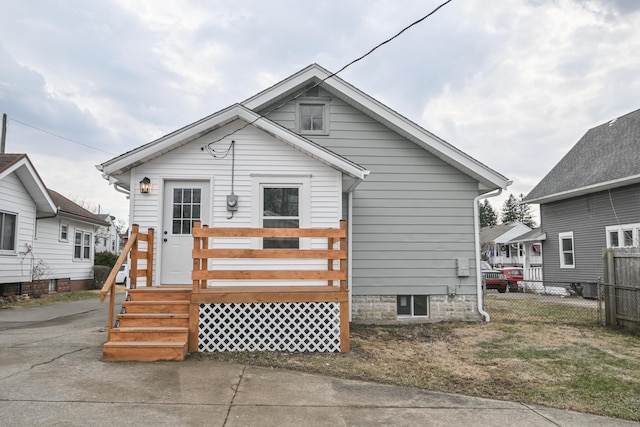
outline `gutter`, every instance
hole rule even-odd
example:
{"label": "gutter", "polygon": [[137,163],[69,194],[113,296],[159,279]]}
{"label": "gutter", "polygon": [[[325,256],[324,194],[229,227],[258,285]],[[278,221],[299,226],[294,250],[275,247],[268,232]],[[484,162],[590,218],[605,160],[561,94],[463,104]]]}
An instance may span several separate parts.
{"label": "gutter", "polygon": [[122,187],[120,185],[117,181],[113,185],[116,191],[126,195],[128,198],[130,195],[130,191],[129,191]]}
{"label": "gutter", "polygon": [[483,317],[486,322],[490,322],[490,315],[483,308],[483,292],[481,268],[480,262],[481,260],[480,233],[480,226],[479,209],[478,205],[480,200],[486,198],[499,196],[502,192],[502,188],[499,188],[496,193],[489,193],[477,196],[473,201],[474,223],[474,228],[476,263],[476,282],[478,305],[478,311]]}

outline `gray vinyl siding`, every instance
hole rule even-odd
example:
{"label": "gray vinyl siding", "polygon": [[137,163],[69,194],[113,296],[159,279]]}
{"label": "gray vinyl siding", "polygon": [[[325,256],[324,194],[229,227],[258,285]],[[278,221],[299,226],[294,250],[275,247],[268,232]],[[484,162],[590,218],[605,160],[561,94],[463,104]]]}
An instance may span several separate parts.
{"label": "gray vinyl siding", "polygon": [[[602,250],[606,247],[606,226],[636,223],[640,223],[640,185],[634,185],[578,197],[567,200],[541,205],[541,218],[542,228],[548,237],[543,243],[544,281],[581,282],[594,282],[603,276]],[[558,234],[565,232],[574,232],[574,269],[560,268],[559,241]]]}
{"label": "gray vinyl siding", "polygon": [[[475,274],[472,268],[471,277],[459,278],[456,274],[456,258],[474,259],[473,199],[478,195],[478,182],[371,118],[334,96],[329,103],[330,127],[328,135],[306,137],[368,169],[372,172],[353,192],[353,241],[353,295],[446,294],[449,286],[456,286],[458,294],[472,294],[476,293]],[[290,103],[268,118],[296,132],[295,103]],[[321,91],[320,96],[332,96]]]}

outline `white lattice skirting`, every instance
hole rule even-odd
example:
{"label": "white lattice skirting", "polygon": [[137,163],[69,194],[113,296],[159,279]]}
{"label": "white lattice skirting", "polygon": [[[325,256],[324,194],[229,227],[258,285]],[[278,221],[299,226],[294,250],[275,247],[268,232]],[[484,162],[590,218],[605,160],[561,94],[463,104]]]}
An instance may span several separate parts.
{"label": "white lattice skirting", "polygon": [[199,328],[198,351],[203,352],[242,351],[334,352],[340,351],[340,305],[336,302],[303,302],[299,303],[227,303],[199,304]]}

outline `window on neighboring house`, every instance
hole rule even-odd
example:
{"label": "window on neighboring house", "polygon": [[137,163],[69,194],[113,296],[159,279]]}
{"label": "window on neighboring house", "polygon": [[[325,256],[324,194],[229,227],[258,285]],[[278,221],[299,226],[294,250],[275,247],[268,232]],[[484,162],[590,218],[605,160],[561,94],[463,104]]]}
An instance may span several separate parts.
{"label": "window on neighboring house", "polygon": [[91,233],[80,231],[76,231],[74,241],[74,259],[89,260],[91,255]]}
{"label": "window on neighboring house", "polygon": [[[263,195],[262,224],[263,228],[300,228],[299,187],[270,187],[266,186],[262,188]],[[269,249],[276,248],[299,249],[299,238],[263,238],[263,249]]]}
{"label": "window on neighboring house", "polygon": [[428,316],[428,297],[425,295],[397,295],[397,317],[421,317]]}
{"label": "window on neighboring house", "polygon": [[15,214],[0,211],[0,251],[8,251],[15,252],[16,246],[17,218],[17,215]]}
{"label": "window on neighboring house", "polygon": [[560,261],[560,268],[575,268],[575,260],[574,241],[573,232],[559,233]]}
{"label": "window on neighboring house", "polygon": [[60,241],[66,242],[68,241],[69,225],[67,224],[61,223],[60,226]]}
{"label": "window on neighboring house", "polygon": [[303,101],[298,104],[298,124],[299,132],[305,134],[328,134],[328,117],[327,113],[328,105],[326,102],[309,102]]}
{"label": "window on neighboring house", "polygon": [[607,248],[630,247],[640,247],[640,224],[621,224],[623,225],[610,226],[606,227]]}

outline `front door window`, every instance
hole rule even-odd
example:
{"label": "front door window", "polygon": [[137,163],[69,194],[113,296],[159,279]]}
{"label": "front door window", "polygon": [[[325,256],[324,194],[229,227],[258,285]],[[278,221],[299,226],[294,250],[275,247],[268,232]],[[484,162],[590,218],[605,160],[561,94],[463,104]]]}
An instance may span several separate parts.
{"label": "front door window", "polygon": [[197,221],[201,221],[201,188],[173,188],[172,231],[173,235],[190,234],[194,224]]}

